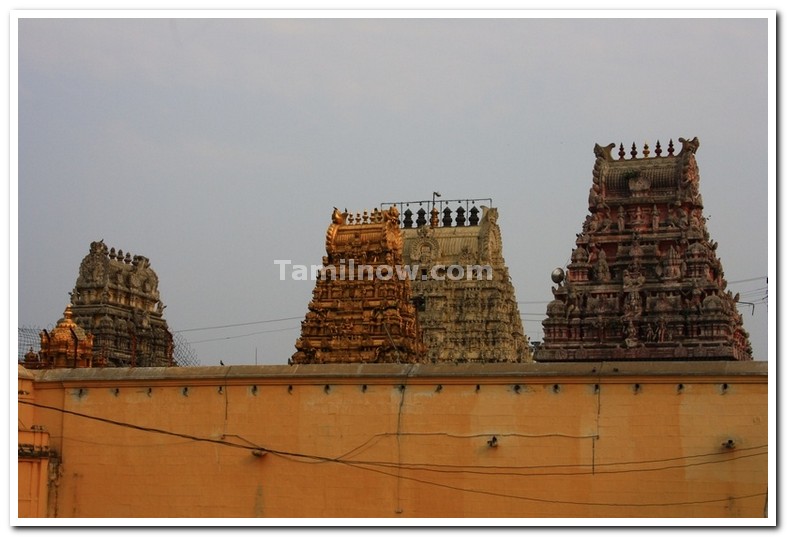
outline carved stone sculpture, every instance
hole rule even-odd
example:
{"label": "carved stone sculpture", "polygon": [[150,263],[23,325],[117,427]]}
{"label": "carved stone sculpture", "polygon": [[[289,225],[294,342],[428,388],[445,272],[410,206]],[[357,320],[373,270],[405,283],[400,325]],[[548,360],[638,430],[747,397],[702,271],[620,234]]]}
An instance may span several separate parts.
{"label": "carved stone sculpture", "polygon": [[[699,173],[695,157],[700,141],[680,139],[683,148],[676,155],[671,140],[666,155],[662,156],[661,144],[657,143],[654,158],[647,149],[639,159],[634,145],[628,159],[621,143],[617,160],[611,155],[614,144],[606,147],[596,146],[589,210],[565,277],[553,291],[554,299],[547,307],[547,318],[543,321],[544,338],[535,355],[536,361],[558,361],[626,359],[665,360],[751,360],[751,346],[735,304],[737,300],[727,291],[722,269],[706,227],[699,187]],[[591,260],[595,260],[590,278],[586,246],[593,245]],[[610,218],[618,221],[616,226],[605,225]]]}
{"label": "carved stone sculpture", "polygon": [[408,278],[400,278],[396,268],[402,266],[402,236],[399,227],[399,213],[395,206],[386,211],[374,210],[354,215],[334,209],[332,221],[326,233],[326,251],[309,308],[301,327],[301,334],[295,344],[297,350],[291,358],[291,363],[344,363],[395,362],[412,363],[423,359],[423,346],[417,322]]}
{"label": "carved stone sculpture", "polygon": [[90,251],[81,263],[76,284],[71,294],[73,318],[75,323],[93,336],[93,362],[113,366],[130,366],[145,367],[174,365],[172,335],[162,315],[165,307],[161,301],[158,288],[158,277],[151,267],[148,258],[109,248],[101,240],[90,244]]}
{"label": "carved stone sculpture", "polygon": [[[514,291],[502,253],[501,233],[497,223],[498,209],[481,205],[482,216],[465,225],[465,220],[451,219],[450,214],[478,214],[474,204],[466,208],[457,200],[447,200],[441,213],[450,217],[433,226],[428,224],[403,229],[405,261],[418,276],[411,283],[417,307],[417,315],[426,345],[426,359],[430,362],[515,362],[532,361],[529,343],[524,333]],[[457,207],[455,211],[449,210],[452,203]],[[448,269],[452,274],[441,274]]]}

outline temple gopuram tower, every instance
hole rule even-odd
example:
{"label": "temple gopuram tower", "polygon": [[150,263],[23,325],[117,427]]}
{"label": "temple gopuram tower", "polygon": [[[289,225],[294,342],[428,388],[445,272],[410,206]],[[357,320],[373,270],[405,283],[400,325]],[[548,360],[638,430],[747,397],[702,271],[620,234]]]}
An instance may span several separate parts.
{"label": "temple gopuram tower", "polygon": [[589,210],[566,271],[557,268],[553,273],[553,299],[547,307],[547,318],[543,321],[544,339],[535,356],[536,361],[625,360],[752,360],[751,347],[736,305],[738,298],[729,292],[720,261],[716,255],[717,244],[709,238],[699,187],[699,175],[695,156],[700,141],[679,139],[683,148],[676,154],[671,140],[665,155],[658,141],[653,156],[645,143],[641,157],[633,144],[628,158],[621,143],[616,157],[612,155],[616,144],[595,148],[596,159],[589,199]]}
{"label": "temple gopuram tower", "polygon": [[444,200],[397,202],[391,205],[396,206],[402,215],[402,231],[404,239],[404,261],[416,274],[412,286],[419,324],[426,347],[426,359],[431,362],[517,362],[532,361],[529,343],[524,333],[512,283],[502,253],[502,242],[497,209],[492,207],[492,199],[478,200]]}
{"label": "temple gopuram tower", "polygon": [[162,314],[164,307],[159,297],[158,278],[146,257],[109,249],[102,241],[91,243],[89,253],[81,262],[79,273],[73,292],[71,309],[75,323],[93,336],[93,359],[110,366],[130,367],[174,366],[172,335]]}
{"label": "temple gopuram tower", "polygon": [[295,345],[297,351],[292,358],[291,363],[346,363],[391,362],[412,363],[422,360],[423,350],[412,299],[409,278],[400,276],[396,269],[402,267],[402,237],[399,227],[397,211],[395,207],[385,211],[375,210],[356,214],[342,213],[335,209],[326,236],[326,250],[306,316],[301,325],[301,335]]}
{"label": "temple gopuram tower", "polygon": [[59,320],[55,328],[50,331],[44,330],[40,332],[40,352],[36,353],[31,349],[25,356],[24,366],[29,369],[66,368],[93,367],[93,335],[86,332],[73,321],[73,314],[71,304],[65,309],[63,318]]}

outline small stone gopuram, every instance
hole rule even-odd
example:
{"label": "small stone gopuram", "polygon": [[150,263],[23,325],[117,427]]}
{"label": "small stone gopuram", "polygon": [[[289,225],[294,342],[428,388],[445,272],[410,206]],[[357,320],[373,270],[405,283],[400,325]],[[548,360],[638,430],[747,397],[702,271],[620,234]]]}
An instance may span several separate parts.
{"label": "small stone gopuram", "polygon": [[334,210],[326,235],[326,250],[306,316],[301,325],[301,335],[295,345],[297,351],[290,361],[296,364],[325,363],[412,363],[422,360],[423,348],[411,294],[410,281],[402,272],[402,238],[398,221],[398,213],[395,207],[385,211],[375,210],[352,214]]}
{"label": "small stone gopuram", "polygon": [[102,240],[90,244],[90,251],[81,263],[77,280],[73,291],[71,309],[75,324],[93,336],[93,362],[109,366],[128,367],[147,367],[176,365],[173,360],[173,344],[172,335],[162,314],[164,306],[159,297],[158,278],[146,257],[108,248]]}
{"label": "small stone gopuram", "polygon": [[700,141],[680,139],[682,147],[677,154],[671,140],[665,154],[658,141],[653,156],[645,143],[640,157],[634,144],[627,159],[622,143],[614,157],[615,144],[595,148],[596,159],[589,199],[589,210],[566,271],[557,268],[553,273],[553,299],[547,307],[547,317],[543,322],[544,338],[535,355],[536,361],[621,360],[752,360],[751,347],[736,305],[738,298],[729,292],[720,261],[706,227],[695,156]]}
{"label": "small stone gopuram", "polygon": [[426,347],[426,360],[430,362],[515,362],[532,361],[529,343],[524,333],[512,283],[502,253],[502,243],[497,211],[490,199],[480,200],[451,200],[400,202],[395,203],[402,215],[402,231],[404,239],[404,260],[415,273],[412,286],[419,324]]}

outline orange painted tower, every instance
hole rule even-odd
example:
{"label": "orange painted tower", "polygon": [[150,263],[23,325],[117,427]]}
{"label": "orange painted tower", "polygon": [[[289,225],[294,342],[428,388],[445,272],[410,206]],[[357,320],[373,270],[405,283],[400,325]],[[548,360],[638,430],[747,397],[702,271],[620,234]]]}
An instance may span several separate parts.
{"label": "orange painted tower", "polygon": [[295,342],[297,351],[292,358],[293,363],[400,362],[418,362],[424,350],[417,323],[415,307],[412,302],[410,281],[403,269],[402,253],[403,243],[396,206],[386,210],[351,214],[334,211],[326,236],[326,252],[307,315],[302,323],[301,337]]}
{"label": "orange painted tower", "polygon": [[64,311],[64,315],[53,330],[49,332],[45,330],[40,333],[41,351],[37,354],[31,350],[25,357],[25,367],[29,369],[91,367],[93,366],[93,335],[86,332],[74,322],[70,303]]}

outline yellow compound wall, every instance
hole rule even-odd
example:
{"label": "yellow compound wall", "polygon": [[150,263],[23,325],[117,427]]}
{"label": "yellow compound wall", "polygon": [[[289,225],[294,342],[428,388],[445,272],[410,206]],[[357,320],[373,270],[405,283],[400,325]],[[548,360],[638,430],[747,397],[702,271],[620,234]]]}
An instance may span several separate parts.
{"label": "yellow compound wall", "polygon": [[50,435],[49,481],[41,492],[43,511],[34,511],[29,480],[23,481],[20,456],[19,516],[94,517],[765,517],[768,477],[768,428],[767,364],[755,362],[661,363],[605,363],[571,364],[401,365],[340,365],[50,370],[19,373],[30,376],[29,396],[20,396],[19,415]]}

